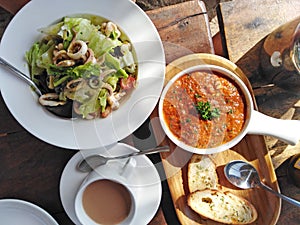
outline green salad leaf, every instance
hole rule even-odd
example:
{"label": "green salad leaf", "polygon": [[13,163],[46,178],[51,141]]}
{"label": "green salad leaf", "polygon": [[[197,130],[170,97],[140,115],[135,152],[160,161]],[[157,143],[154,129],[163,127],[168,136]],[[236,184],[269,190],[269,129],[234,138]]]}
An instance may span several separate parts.
{"label": "green salad leaf", "polygon": [[[44,34],[44,38],[34,44],[25,54],[26,59],[30,70],[31,78],[36,84],[41,84],[45,89],[45,93],[49,93],[54,92],[58,94],[60,100],[66,101],[69,99],[76,102],[76,113],[81,114],[83,118],[88,118],[92,114],[96,115],[110,108],[117,107],[112,100],[117,93],[122,91],[121,81],[136,73],[136,64],[134,60],[131,43],[125,38],[116,25],[111,25],[117,27],[111,33],[107,33],[111,27],[110,21],[102,21],[94,25],[90,19],[78,17],[65,17],[61,21],[47,27],[41,28],[39,31]],[[73,53],[81,50],[85,52],[76,59]],[[73,41],[78,39],[78,43]],[[82,50],[87,48],[88,50]]]}
{"label": "green salad leaf", "polygon": [[44,41],[34,43],[30,50],[26,52],[25,56],[30,68],[30,70],[31,78],[34,79],[34,76],[42,74],[45,70],[47,70],[52,63],[52,59],[53,55],[52,52],[54,48],[55,44],[56,43],[52,40],[47,41],[43,40]]}

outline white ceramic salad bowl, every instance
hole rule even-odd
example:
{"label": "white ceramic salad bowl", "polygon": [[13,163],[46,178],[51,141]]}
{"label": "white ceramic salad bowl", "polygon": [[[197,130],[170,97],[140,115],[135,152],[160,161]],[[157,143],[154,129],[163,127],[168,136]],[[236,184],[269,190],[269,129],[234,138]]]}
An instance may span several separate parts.
{"label": "white ceramic salad bowl", "polygon": [[3,68],[0,68],[1,73],[0,80],[1,93],[8,108],[17,121],[27,130],[35,136],[46,142],[63,148],[74,149],[90,149],[115,143],[134,132],[149,116],[157,103],[163,86],[165,69],[165,58],[162,43],[155,27],[147,16],[136,4],[129,0],[55,0],[51,1],[45,0],[32,0],[17,13],[5,31],[0,46],[0,56],[24,73],[30,75],[24,53],[30,49],[33,43],[41,39],[42,35],[38,30],[59,21],[65,16],[83,15],[87,14],[102,17],[117,24],[130,40],[135,50],[138,68],[137,85],[129,97],[122,104],[118,110],[114,111],[106,118],[87,120],[82,119],[70,120],[57,117],[48,112],[39,105],[37,97],[25,83]]}
{"label": "white ceramic salad bowl", "polygon": [[[278,119],[262,114],[254,109],[252,97],[245,83],[234,73],[222,67],[213,65],[198,65],[183,70],[174,76],[166,85],[162,93],[159,103],[159,114],[160,122],[164,131],[171,141],[175,143],[178,146],[187,151],[199,154],[210,154],[220,152],[229,149],[239,143],[246,134],[255,134],[272,136],[284,141],[294,146],[300,139],[300,132],[297,131],[300,129],[300,121],[296,120],[286,120]],[[186,74],[197,71],[204,71],[206,70],[220,73],[226,77],[231,79],[241,91],[244,96],[246,109],[245,110],[245,121],[243,127],[237,136],[230,141],[214,147],[202,148],[197,148],[183,142],[172,133],[166,122],[163,111],[163,104],[167,92],[177,79]]]}

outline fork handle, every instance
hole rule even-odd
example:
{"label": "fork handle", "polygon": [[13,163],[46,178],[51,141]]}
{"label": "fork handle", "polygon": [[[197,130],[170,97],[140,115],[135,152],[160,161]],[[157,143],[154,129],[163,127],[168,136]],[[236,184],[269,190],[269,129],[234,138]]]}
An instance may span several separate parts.
{"label": "fork handle", "polygon": [[15,75],[24,81],[28,84],[29,84],[31,88],[35,91],[38,96],[41,96],[42,94],[41,92],[33,81],[23,73],[15,67],[9,63],[1,57],[0,58],[0,65],[2,65],[11,71],[14,72]]}

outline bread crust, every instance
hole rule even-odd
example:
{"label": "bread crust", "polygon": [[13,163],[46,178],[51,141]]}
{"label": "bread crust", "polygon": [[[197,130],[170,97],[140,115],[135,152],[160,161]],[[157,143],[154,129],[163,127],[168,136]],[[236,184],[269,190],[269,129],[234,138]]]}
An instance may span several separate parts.
{"label": "bread crust", "polygon": [[248,224],[254,222],[258,216],[256,209],[251,202],[246,199],[236,195],[228,191],[223,191],[222,186],[218,183],[219,181],[216,165],[209,155],[203,155],[193,154],[188,165],[188,186],[190,193],[187,197],[187,204],[191,209],[201,216],[224,224]]}
{"label": "bread crust", "polygon": [[203,190],[208,188],[212,189],[216,189],[218,185],[218,176],[216,170],[216,165],[211,158],[207,155],[202,155],[194,154],[191,158],[189,163],[188,166],[188,183],[189,191],[192,192],[199,190]]}
{"label": "bread crust", "polygon": [[219,189],[217,190],[207,189],[205,190],[199,190],[189,194],[187,200],[188,205],[197,213],[200,215],[215,221],[227,224],[248,224],[254,222],[257,218],[258,214],[255,208],[249,201],[244,198],[235,195],[229,192],[224,192]]}

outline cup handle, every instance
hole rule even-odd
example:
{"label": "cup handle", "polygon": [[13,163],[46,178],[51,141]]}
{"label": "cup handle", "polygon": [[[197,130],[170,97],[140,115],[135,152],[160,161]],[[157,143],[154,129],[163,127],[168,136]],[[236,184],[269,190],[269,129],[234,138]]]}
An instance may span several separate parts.
{"label": "cup handle", "polygon": [[248,133],[251,134],[258,134],[263,135],[272,136],[281,140],[291,145],[296,145],[300,139],[300,121],[296,120],[287,120],[279,119],[272,117],[266,115],[255,110],[253,110],[252,113],[252,117],[249,123],[248,128]]}

